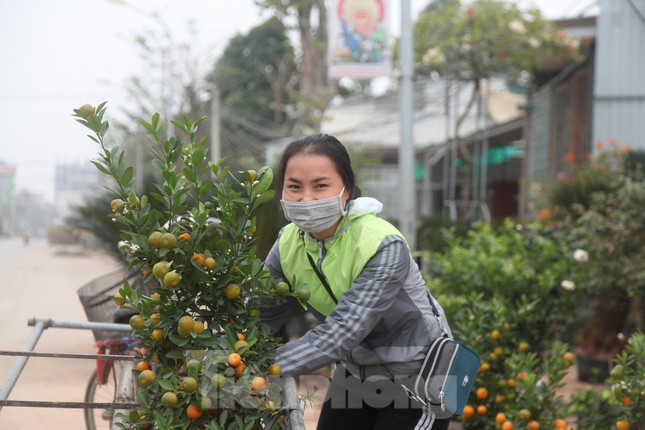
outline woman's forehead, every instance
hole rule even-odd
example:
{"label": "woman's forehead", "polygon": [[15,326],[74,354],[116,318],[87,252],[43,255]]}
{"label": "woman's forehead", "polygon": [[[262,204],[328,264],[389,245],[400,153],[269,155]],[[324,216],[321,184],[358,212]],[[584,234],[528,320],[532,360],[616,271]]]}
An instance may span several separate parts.
{"label": "woman's forehead", "polygon": [[300,153],[292,156],[287,162],[286,169],[287,177],[291,174],[312,174],[319,175],[324,174],[330,176],[339,176],[335,165],[331,159],[325,155],[306,153]]}

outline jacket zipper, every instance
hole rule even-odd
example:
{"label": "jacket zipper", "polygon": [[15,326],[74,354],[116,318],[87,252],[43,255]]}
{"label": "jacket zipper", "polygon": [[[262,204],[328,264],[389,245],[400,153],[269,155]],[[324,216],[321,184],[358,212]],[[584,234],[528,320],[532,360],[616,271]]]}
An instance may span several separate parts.
{"label": "jacket zipper", "polygon": [[317,266],[320,273],[324,273],[322,271],[322,262],[324,258],[326,249],[325,249],[324,245],[324,241],[317,241],[318,243],[318,255]]}

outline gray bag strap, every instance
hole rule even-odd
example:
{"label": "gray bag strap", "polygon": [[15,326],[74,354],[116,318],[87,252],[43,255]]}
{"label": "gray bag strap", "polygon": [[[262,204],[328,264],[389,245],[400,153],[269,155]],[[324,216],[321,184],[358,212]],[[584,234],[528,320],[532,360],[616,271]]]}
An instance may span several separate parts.
{"label": "gray bag strap", "polygon": [[[310,263],[316,274],[330,296],[336,305],[338,301],[333,292],[324,275],[319,271],[312,258],[307,254]],[[428,290],[428,298],[433,311],[433,315],[436,317],[444,337],[450,337],[442,322],[441,317],[434,303],[434,299]],[[366,343],[390,375],[393,381],[398,381],[398,379],[390,368],[378,353],[366,339],[364,339]],[[425,400],[418,396],[404,384],[400,383],[401,386],[406,394],[410,399],[418,401],[425,406],[428,406]]]}
{"label": "gray bag strap", "polygon": [[433,314],[436,318],[438,322],[440,328],[442,332],[445,337],[451,337],[443,324],[440,314],[434,303],[434,300],[428,289],[428,296],[430,304],[432,308]]}

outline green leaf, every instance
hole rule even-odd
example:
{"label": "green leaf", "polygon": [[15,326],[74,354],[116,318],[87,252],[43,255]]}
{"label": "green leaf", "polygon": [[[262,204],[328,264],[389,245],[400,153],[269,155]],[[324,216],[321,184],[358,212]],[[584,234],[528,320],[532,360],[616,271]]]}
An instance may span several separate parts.
{"label": "green leaf", "polygon": [[[203,148],[208,138],[208,136],[202,136],[199,140],[198,145]],[[199,120],[200,121],[205,118],[205,117]]]}
{"label": "green leaf", "polygon": [[131,292],[131,296],[130,294],[131,301],[135,304],[137,304],[139,301],[139,296],[137,291],[135,290],[137,289],[132,289]]}
{"label": "green leaf", "polygon": [[[249,421],[246,426],[244,430],[251,430],[255,427],[256,423],[254,418],[253,421]],[[254,407],[254,409],[258,409],[260,404],[257,402],[258,403],[257,406]]]}
{"label": "green leaf", "polygon": [[100,118],[93,114],[89,114],[87,118],[89,128],[96,133],[99,133],[101,129],[102,124]]}
{"label": "green leaf", "polygon": [[244,428],[244,423],[241,416],[237,415],[234,417],[236,426],[241,430]]}
{"label": "green leaf", "polygon": [[191,342],[191,338],[185,338],[178,335],[172,334],[168,337],[171,342],[180,347],[186,346],[187,345]]}
{"label": "green leaf", "polygon": [[155,131],[153,134],[156,134],[156,130],[157,130],[159,126],[159,122],[160,116],[158,112],[157,112],[153,114],[151,118],[151,124],[153,128]]}
{"label": "green leaf", "polygon": [[263,204],[273,199],[275,195],[275,191],[273,190],[268,190],[263,193],[256,198],[253,202],[253,210],[262,204]]}
{"label": "green leaf", "polygon": [[[88,125],[87,121],[83,119],[77,119],[75,120],[84,126],[89,128]],[[90,137],[89,135],[88,137]]]}
{"label": "green leaf", "polygon": [[109,128],[109,123],[106,121],[102,123],[102,126],[99,132],[100,135],[103,136],[106,134]]}
{"label": "green leaf", "polygon": [[212,182],[208,180],[203,182],[202,182],[199,187],[198,190],[200,194],[204,194],[212,185]]}
{"label": "green leaf", "polygon": [[155,134],[155,129],[153,125],[143,120],[142,119],[141,123],[148,132],[153,135]]}
{"label": "green leaf", "polygon": [[177,178],[174,172],[170,171],[163,171],[162,174],[163,177],[166,181],[170,187],[175,188],[177,184]]}
{"label": "green leaf", "polygon": [[269,189],[272,184],[273,180],[273,170],[269,167],[262,167],[258,173],[258,183],[253,186],[252,190],[254,195],[260,194]]}
{"label": "green leaf", "polygon": [[194,183],[195,181],[196,183],[196,177],[194,171],[191,169],[186,167],[182,171],[187,180]]}
{"label": "green leaf", "polygon": [[160,160],[156,158],[154,158],[153,160],[152,158],[151,164],[160,171],[162,171],[162,172],[166,170],[166,167],[164,163]]}
{"label": "green leaf", "polygon": [[175,387],[173,383],[166,379],[157,379],[159,382],[159,386],[163,389],[167,391],[174,391],[175,389]]}
{"label": "green leaf", "polygon": [[110,175],[110,173],[100,162],[95,160],[91,160],[90,162],[95,165],[96,168],[102,173],[108,175]]}
{"label": "green leaf", "polygon": [[198,166],[203,162],[205,158],[206,151],[203,147],[199,147],[193,152],[192,156],[192,160],[191,160],[194,166]]}
{"label": "green leaf", "polygon": [[219,419],[219,423],[221,427],[224,427],[225,424],[228,419],[228,410],[224,409],[220,415]]}
{"label": "green leaf", "polygon": [[122,183],[126,186],[130,185],[133,179],[133,177],[134,171],[132,167],[127,167],[129,168],[126,168],[123,174],[121,179]]}
{"label": "green leaf", "polygon": [[[171,124],[175,125],[177,128],[187,134],[189,134],[189,132],[183,123],[179,121],[175,120],[171,120]],[[185,114],[184,117],[185,119]]]}
{"label": "green leaf", "polygon": [[142,387],[138,387],[136,392],[136,396],[138,403],[144,405],[146,404],[147,396],[145,391]]}
{"label": "green leaf", "polygon": [[153,192],[151,192],[150,195],[156,200],[161,203],[165,203],[166,202],[165,197],[164,195],[159,193]]}

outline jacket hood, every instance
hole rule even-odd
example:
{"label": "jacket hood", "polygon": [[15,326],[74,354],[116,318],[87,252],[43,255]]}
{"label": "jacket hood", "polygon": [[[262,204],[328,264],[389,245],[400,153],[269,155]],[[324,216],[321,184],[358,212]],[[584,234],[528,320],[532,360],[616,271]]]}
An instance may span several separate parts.
{"label": "jacket hood", "polygon": [[382,212],[383,204],[379,201],[370,197],[360,197],[355,199],[350,202],[350,207],[348,213],[350,216],[350,218],[358,217],[370,213],[374,213],[376,214]]}

